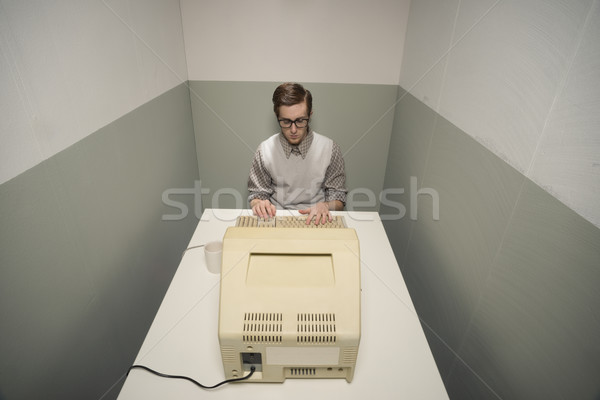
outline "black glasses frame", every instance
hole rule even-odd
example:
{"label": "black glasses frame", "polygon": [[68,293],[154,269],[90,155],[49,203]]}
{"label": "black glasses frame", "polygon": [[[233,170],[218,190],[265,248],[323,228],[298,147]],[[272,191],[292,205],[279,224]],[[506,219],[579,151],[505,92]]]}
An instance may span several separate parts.
{"label": "black glasses frame", "polygon": [[[304,118],[299,118],[295,120],[283,119],[278,119],[278,120],[280,127],[285,128],[289,128],[293,125],[292,124],[296,125],[296,128],[303,128],[307,126],[308,126],[309,118],[306,118],[302,117]],[[298,126],[299,122],[303,124],[305,123],[306,124],[302,126]]]}

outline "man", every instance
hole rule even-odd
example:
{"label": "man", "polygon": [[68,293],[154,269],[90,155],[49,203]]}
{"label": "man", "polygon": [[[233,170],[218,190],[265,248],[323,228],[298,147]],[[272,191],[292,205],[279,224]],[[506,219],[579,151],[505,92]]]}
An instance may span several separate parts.
{"label": "man", "polygon": [[311,130],[309,124],[312,113],[312,94],[298,83],[285,83],[276,88],[273,97],[274,111],[282,131],[272,136],[260,144],[255,154],[248,181],[249,201],[254,214],[262,218],[267,218],[275,215],[276,209],[298,209],[300,213],[308,215],[306,223],[324,223],[332,219],[330,210],[343,210],[346,198],[344,162],[339,146],[330,139]]}

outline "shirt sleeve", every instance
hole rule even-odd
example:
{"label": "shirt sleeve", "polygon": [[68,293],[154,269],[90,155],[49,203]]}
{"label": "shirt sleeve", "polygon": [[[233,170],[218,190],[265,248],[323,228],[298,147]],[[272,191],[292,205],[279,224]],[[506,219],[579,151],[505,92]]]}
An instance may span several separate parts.
{"label": "shirt sleeve", "polygon": [[263,200],[269,199],[274,192],[271,177],[264,165],[262,159],[262,155],[259,147],[256,152],[252,164],[248,180],[248,192],[249,190],[248,202],[249,202],[256,198]]}
{"label": "shirt sleeve", "polygon": [[325,201],[329,201],[338,200],[345,204],[347,191],[345,184],[346,175],[345,172],[345,166],[342,154],[339,146],[334,141],[332,152],[331,162],[326,171],[323,187],[325,192]]}

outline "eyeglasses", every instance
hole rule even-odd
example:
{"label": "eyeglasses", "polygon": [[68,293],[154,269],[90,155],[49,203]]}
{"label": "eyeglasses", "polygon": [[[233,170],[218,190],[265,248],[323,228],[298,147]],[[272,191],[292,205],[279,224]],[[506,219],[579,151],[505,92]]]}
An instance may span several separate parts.
{"label": "eyeglasses", "polygon": [[295,124],[297,128],[303,128],[307,126],[308,124],[309,119],[307,118],[299,118],[293,121],[289,119],[278,119],[278,120],[280,127],[285,128],[290,128],[292,124]]}

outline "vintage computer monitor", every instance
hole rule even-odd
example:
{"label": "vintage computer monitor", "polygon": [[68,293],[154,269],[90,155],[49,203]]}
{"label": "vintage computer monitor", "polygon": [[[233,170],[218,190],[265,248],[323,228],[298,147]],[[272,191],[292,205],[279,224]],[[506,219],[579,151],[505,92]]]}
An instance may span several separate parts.
{"label": "vintage computer monitor", "polygon": [[345,378],[349,383],[353,378],[360,340],[360,262],[358,238],[354,229],[346,228],[343,217],[336,215],[334,221],[322,227],[306,227],[303,217],[276,217],[263,225],[257,217],[240,217],[235,227],[228,228],[224,236],[220,289],[219,320],[219,342],[226,379],[245,376],[254,365],[255,372],[248,382],[282,382],[287,378]]}

